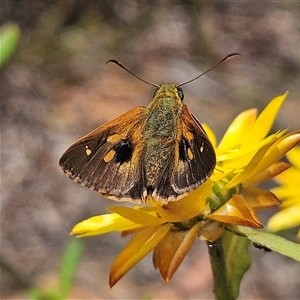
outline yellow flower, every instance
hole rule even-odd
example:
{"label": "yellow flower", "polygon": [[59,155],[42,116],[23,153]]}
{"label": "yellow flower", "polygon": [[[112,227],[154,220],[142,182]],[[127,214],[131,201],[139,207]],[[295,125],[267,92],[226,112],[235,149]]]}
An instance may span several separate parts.
{"label": "yellow flower", "polygon": [[[283,201],[281,206],[281,210],[272,216],[269,220],[267,226],[271,231],[276,231],[283,230],[294,227],[300,226],[300,190],[299,186],[300,182],[300,147],[295,147],[286,155],[292,166],[289,170],[275,177],[274,180],[280,185],[272,190],[275,195]],[[298,237],[300,240],[300,229],[298,233]]]}
{"label": "yellow flower", "polygon": [[212,131],[208,126],[204,126],[209,137],[216,149],[217,163],[214,173],[209,180],[181,200],[162,205],[154,201],[145,206],[127,207],[120,206],[108,208],[112,213],[91,218],[76,224],[70,234],[78,236],[89,236],[107,233],[114,231],[121,231],[123,235],[134,234],[131,239],[117,257],[112,266],[110,274],[110,287],[115,284],[137,263],[153,250],[153,261],[155,268],[159,269],[164,280],[168,282],[182,261],[197,237],[212,242],[219,238],[223,233],[226,226],[232,224],[258,228],[263,228],[262,223],[254,211],[280,204],[276,196],[269,191],[254,186],[270,179],[286,170],[290,166],[278,160],[300,142],[300,132],[287,133],[283,130],[267,136],[286,97],[287,94],[274,98],[258,117],[255,109],[247,110],[237,116],[228,129],[218,147],[216,147],[216,139]]}
{"label": "yellow flower", "polygon": [[[123,276],[137,263],[150,252],[155,249],[154,261],[155,265],[159,267],[162,273],[166,268],[165,266],[168,261],[169,263],[164,279],[168,281],[173,274],[188,251],[197,235],[199,227],[203,222],[197,221],[197,216],[204,212],[207,208],[205,199],[210,195],[213,184],[210,179],[196,190],[191,192],[188,196],[176,202],[171,202],[167,205],[160,206],[157,202],[151,202],[149,206],[142,207],[138,206],[132,208],[121,206],[109,207],[108,209],[113,213],[100,216],[96,216],[81,222],[74,226],[71,234],[78,236],[90,236],[107,233],[114,231],[122,231],[124,235],[132,233],[135,234],[118,256],[111,267],[110,286],[112,286]],[[159,250],[167,246],[171,239],[172,241],[173,256],[164,252]],[[163,257],[160,253],[164,253]],[[160,264],[161,260],[164,264]],[[167,255],[168,260],[165,259]]]}

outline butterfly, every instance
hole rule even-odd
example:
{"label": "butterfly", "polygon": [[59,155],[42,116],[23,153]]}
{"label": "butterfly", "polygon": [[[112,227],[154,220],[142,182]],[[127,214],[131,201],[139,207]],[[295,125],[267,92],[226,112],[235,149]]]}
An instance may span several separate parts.
{"label": "butterfly", "polygon": [[[207,73],[210,69],[197,77],[182,84],[164,84],[158,85],[147,82],[132,73],[117,61],[110,60],[141,80],[156,87],[153,98],[148,105],[135,108],[115,119],[99,127],[72,144],[65,152],[59,160],[59,164],[67,176],[77,183],[96,191],[108,198],[119,201],[129,201],[135,203],[140,203],[154,200],[164,204],[178,200],[183,197],[190,191],[195,189],[205,182],[211,175],[216,165],[216,157],[214,149],[203,128],[194,115],[190,113],[187,107],[183,102],[184,95],[181,86],[194,80]],[[229,58],[238,54],[230,54],[217,63],[214,67]]]}

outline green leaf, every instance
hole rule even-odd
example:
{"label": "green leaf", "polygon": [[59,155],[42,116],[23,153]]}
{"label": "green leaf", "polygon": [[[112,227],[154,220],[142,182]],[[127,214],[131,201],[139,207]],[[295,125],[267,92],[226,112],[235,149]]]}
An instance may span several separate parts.
{"label": "green leaf", "polygon": [[253,242],[258,243],[272,250],[289,257],[300,262],[300,244],[295,243],[285,239],[275,234],[267,232],[260,230],[256,230],[249,227],[240,226],[236,226],[238,235],[239,233],[245,236]]}
{"label": "green leaf", "polygon": [[213,289],[216,299],[229,300],[238,299],[240,284],[244,274],[249,268],[251,264],[251,259],[248,251],[249,241],[248,239],[225,231],[221,238],[215,242],[208,244],[210,259],[214,281],[214,289]]}
{"label": "green leaf", "polygon": [[70,243],[67,246],[63,254],[60,271],[60,279],[59,283],[60,285],[59,289],[61,297],[61,299],[65,299],[66,298],[72,284],[73,279],[78,266],[82,255],[84,250],[84,245],[82,240],[76,239],[72,239]]}
{"label": "green leaf", "polygon": [[0,29],[0,67],[7,61],[12,54],[19,40],[20,35],[20,31],[19,27],[15,24],[11,24],[10,23],[3,25]]}

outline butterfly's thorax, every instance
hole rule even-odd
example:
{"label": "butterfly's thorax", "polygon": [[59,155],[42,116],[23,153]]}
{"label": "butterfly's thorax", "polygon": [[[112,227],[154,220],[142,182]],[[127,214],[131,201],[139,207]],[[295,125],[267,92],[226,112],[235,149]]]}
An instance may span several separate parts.
{"label": "butterfly's thorax", "polygon": [[157,178],[162,173],[162,169],[166,168],[166,164],[170,161],[170,156],[174,155],[169,150],[173,149],[172,144],[175,144],[180,124],[180,120],[183,104],[177,93],[177,89],[175,84],[162,84],[153,99],[146,108],[145,113],[145,122],[143,130],[143,137],[145,142],[144,155],[144,167],[146,180],[148,185],[151,186]]}

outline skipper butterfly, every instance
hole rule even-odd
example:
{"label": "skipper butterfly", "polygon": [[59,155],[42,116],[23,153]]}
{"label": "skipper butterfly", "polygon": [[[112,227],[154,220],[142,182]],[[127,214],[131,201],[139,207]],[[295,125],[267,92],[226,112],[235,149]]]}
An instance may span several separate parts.
{"label": "skipper butterfly", "polygon": [[166,84],[156,85],[143,80],[128,70],[118,62],[114,60],[109,61],[118,65],[139,79],[156,87],[154,97],[146,107],[141,106],[133,109],[119,117],[99,127],[78,140],[67,149],[60,159],[59,163],[66,175],[76,182],[100,193],[105,197],[120,201],[128,201],[136,203],[146,202],[151,199],[163,203],[180,199],[190,191],[195,189],[205,182],[211,175],[216,165],[216,157],[214,149],[199,121],[189,111],[187,107],[183,102],[184,95],[181,86],[197,79],[225,60],[238,54],[233,53],[225,57],[209,70],[190,80],[181,84]]}

